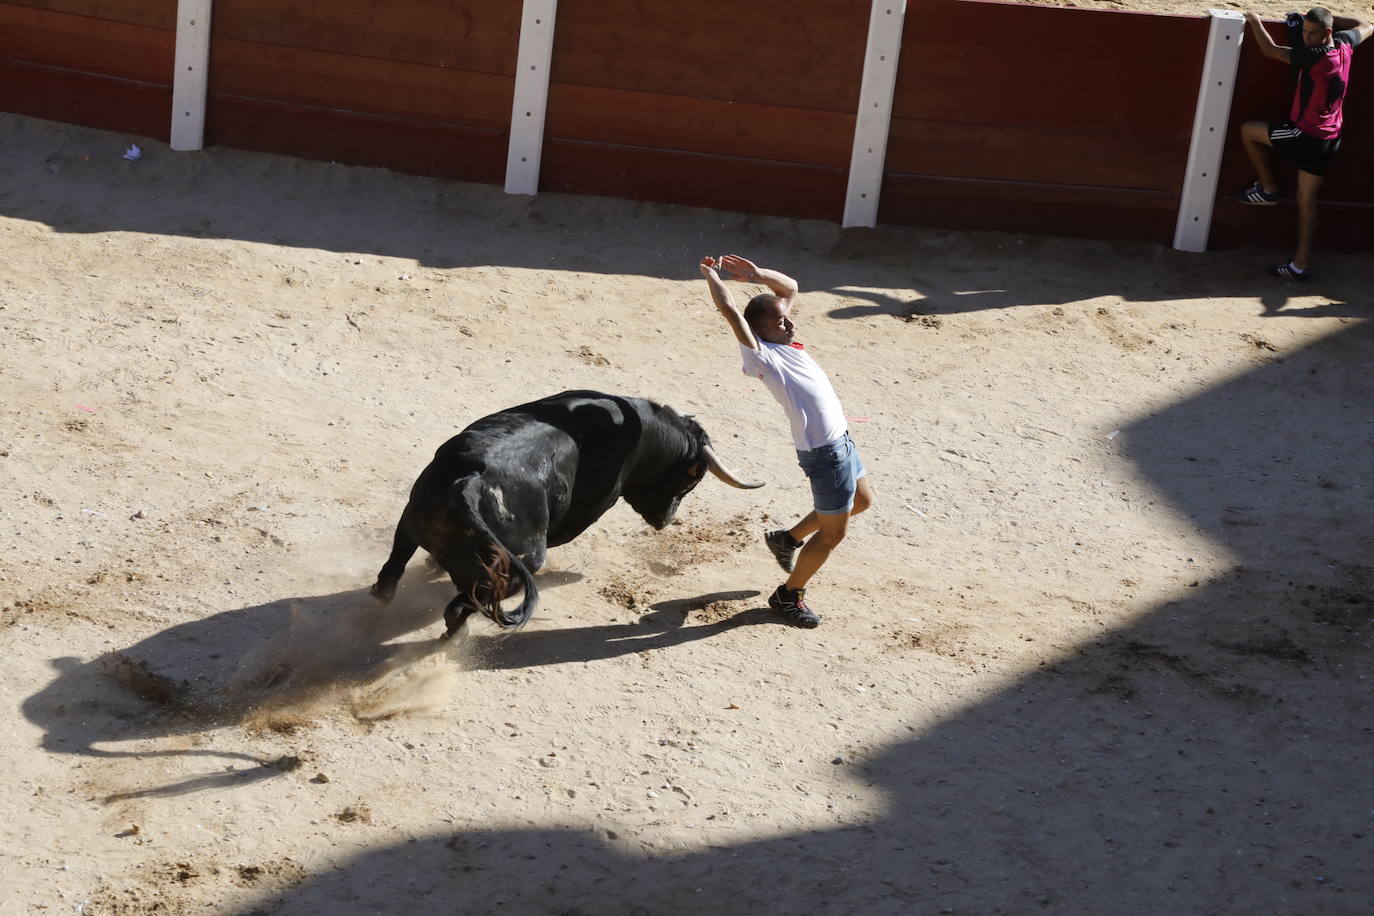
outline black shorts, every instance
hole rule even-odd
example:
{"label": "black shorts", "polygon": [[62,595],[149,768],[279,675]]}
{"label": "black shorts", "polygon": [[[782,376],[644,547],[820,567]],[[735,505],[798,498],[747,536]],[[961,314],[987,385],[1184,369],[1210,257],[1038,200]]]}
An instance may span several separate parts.
{"label": "black shorts", "polygon": [[1340,139],[1323,139],[1305,133],[1290,122],[1270,124],[1268,136],[1273,149],[1280,157],[1294,162],[1300,170],[1319,176],[1324,176],[1340,147]]}

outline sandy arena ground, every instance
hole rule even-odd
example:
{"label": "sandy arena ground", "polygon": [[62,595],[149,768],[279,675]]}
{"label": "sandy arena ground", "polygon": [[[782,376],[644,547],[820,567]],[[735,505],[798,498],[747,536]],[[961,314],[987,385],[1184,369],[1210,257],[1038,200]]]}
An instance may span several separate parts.
{"label": "sandy arena ground", "polygon": [[[591,198],[506,196],[498,189],[224,150],[181,155],[148,141],[141,162],[120,159],[129,137],[4,115],[0,151],[0,552],[1,914],[706,913],[1367,913],[1374,883],[1372,651],[1373,259],[1322,253],[1318,281],[1290,287],[1261,274],[1283,252],[1180,253],[1158,246],[888,229],[843,233],[834,225]],[[445,649],[439,611],[452,592],[416,559],[392,608],[367,597],[410,485],[439,443],[490,410],[581,386],[655,398],[696,414],[728,461],[769,485],[747,493],[704,481],[671,528],[654,533],[622,504],[574,544],[552,550],[534,623],[504,640],[485,621]],[[812,586],[823,628],[795,631],[772,617],[764,600],[780,578],[759,537],[808,505],[781,411],[740,363],[694,265],[699,256],[733,250],[800,279],[799,337],[833,376],[878,498]]]}

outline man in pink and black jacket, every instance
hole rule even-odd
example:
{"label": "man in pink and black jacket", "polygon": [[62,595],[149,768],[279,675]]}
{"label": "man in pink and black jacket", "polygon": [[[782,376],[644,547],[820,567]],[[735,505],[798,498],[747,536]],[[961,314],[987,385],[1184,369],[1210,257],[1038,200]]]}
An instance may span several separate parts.
{"label": "man in pink and black jacket", "polygon": [[1255,13],[1245,13],[1250,32],[1264,56],[1291,65],[1296,83],[1288,122],[1247,121],[1242,127],[1242,142],[1259,179],[1236,196],[1243,203],[1262,206],[1276,204],[1280,197],[1273,167],[1272,154],[1295,163],[1297,170],[1298,237],[1294,255],[1287,263],[1271,268],[1270,273],[1288,280],[1307,280],[1309,273],[1309,261],[1316,224],[1316,194],[1341,143],[1342,108],[1348,87],[1351,60],[1354,48],[1374,34],[1374,26],[1358,19],[1333,15],[1327,8],[1315,7],[1306,14],[1290,13],[1287,19],[1290,46],[1277,46]]}

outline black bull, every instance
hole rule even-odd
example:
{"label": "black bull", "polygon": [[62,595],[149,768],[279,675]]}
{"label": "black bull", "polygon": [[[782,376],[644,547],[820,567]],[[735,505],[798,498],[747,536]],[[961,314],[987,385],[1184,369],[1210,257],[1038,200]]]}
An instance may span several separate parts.
{"label": "black bull", "polygon": [[[483,417],[443,444],[416,481],[396,529],[392,551],[370,593],[384,603],[391,601],[408,560],[422,546],[449,575],[458,593],[445,609],[446,637],[454,635],[471,613],[481,610],[503,627],[521,627],[532,615],[539,599],[533,574],[545,563],[547,548],[569,542],[589,527],[622,497],[653,527],[660,530],[671,522],[681,501],[709,471],[735,487],[752,488],[763,484],[742,482],[722,467],[712,451],[707,434],[692,418],[648,400],[589,391],[569,391]],[[500,600],[522,590],[525,596],[517,609],[508,613],[501,609]]]}

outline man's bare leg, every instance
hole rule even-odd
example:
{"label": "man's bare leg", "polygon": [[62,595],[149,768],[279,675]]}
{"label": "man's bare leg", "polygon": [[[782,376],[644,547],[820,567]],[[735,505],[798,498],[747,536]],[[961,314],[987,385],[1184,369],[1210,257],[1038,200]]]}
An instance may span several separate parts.
{"label": "man's bare leg", "polygon": [[1300,270],[1307,270],[1317,224],[1317,192],[1324,178],[1298,169],[1298,174],[1296,199],[1298,212],[1298,221],[1297,244],[1291,264]]}
{"label": "man's bare leg", "polygon": [[[813,510],[801,519],[798,523],[788,530],[788,534],[797,542],[803,541],[819,529],[818,514]],[[867,477],[857,480],[854,504],[849,514],[851,518],[869,508],[872,502],[872,494],[867,482]]]}
{"label": "man's bare leg", "polygon": [[818,530],[806,541],[796,558],[794,568],[784,585],[790,591],[796,591],[805,587],[810,578],[821,568],[833,550],[845,538],[849,516],[845,514],[822,515],[817,514]]}
{"label": "man's bare leg", "polygon": [[1270,157],[1272,146],[1269,137],[1269,123],[1260,121],[1250,121],[1243,124],[1241,132],[1244,148],[1248,158],[1254,169],[1262,187],[1267,193],[1277,193],[1278,186]]}
{"label": "man's bare leg", "polygon": [[795,561],[794,568],[784,586],[791,591],[804,588],[809,580],[820,568],[828,558],[831,552],[845,537],[849,518],[867,509],[872,504],[872,494],[866,478],[860,478],[856,486],[854,505],[849,513],[828,515],[811,512],[806,518],[815,518],[816,529],[803,546]]}

